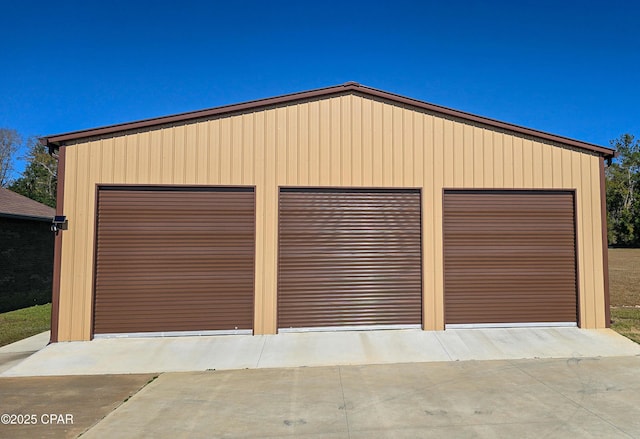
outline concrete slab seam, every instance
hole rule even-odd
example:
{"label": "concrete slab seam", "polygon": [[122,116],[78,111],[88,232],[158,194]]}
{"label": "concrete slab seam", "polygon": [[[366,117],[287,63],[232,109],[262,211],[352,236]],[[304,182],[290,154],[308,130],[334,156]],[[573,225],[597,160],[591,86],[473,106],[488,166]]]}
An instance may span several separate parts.
{"label": "concrete slab seam", "polygon": [[142,386],[129,395],[126,399],[122,401],[116,406],[108,413],[104,416],[85,429],[78,437],[80,437],[84,435],[114,413],[133,398],[137,395],[144,389],[157,380],[161,374],[159,373],[153,377],[149,380]]}
{"label": "concrete slab seam", "polygon": [[260,367],[260,364],[265,347],[267,339],[267,337],[266,336],[262,336],[263,340],[262,339],[262,344],[259,356],[258,357],[255,367],[258,368]]}
{"label": "concrete slab seam", "polygon": [[436,331],[435,336],[438,342],[442,348],[445,353],[448,357],[450,361],[454,361],[453,357],[451,355],[440,338],[438,331],[437,333]]}
{"label": "concrete slab seam", "polygon": [[345,416],[345,420],[347,429],[347,435],[349,439],[351,438],[351,430],[349,425],[348,412],[348,407],[345,396],[344,392],[344,388],[341,371],[342,371],[342,366],[338,366],[338,370],[341,390],[343,399],[343,404]]}

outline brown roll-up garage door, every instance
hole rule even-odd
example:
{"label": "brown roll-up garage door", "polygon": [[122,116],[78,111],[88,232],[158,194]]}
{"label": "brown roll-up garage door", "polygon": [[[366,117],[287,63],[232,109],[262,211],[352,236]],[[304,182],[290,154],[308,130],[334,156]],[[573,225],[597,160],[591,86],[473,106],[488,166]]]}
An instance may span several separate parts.
{"label": "brown roll-up garage door", "polygon": [[252,189],[238,189],[190,187],[133,188],[121,187],[102,187],[98,194],[94,328],[94,334],[252,330],[253,321],[254,268],[254,194]]}
{"label": "brown roll-up garage door", "polygon": [[574,192],[546,191],[452,191],[444,193],[444,268],[445,320],[447,325],[471,324],[566,323],[577,322],[577,306]]}
{"label": "brown roll-up garage door", "polygon": [[299,328],[356,327],[386,325],[421,325],[421,213],[420,194],[418,190],[282,189],[280,195],[278,314],[278,325],[280,329]]}

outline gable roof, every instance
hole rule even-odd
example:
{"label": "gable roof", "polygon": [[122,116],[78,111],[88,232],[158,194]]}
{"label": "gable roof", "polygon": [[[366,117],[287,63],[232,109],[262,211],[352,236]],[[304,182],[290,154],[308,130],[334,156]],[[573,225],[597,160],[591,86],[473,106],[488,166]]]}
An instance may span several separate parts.
{"label": "gable roof", "polygon": [[347,82],[345,84],[241,103],[137,121],[59,134],[44,137],[40,140],[52,151],[66,142],[97,136],[173,123],[193,120],[239,112],[255,110],[269,106],[287,104],[315,98],[324,98],[332,96],[353,93],[367,97],[377,98],[443,115],[457,118],[512,132],[562,144],[584,150],[594,152],[609,158],[615,156],[615,150],[605,147],[504,122],[425,102],[361,85],[355,82]]}
{"label": "gable roof", "polygon": [[50,207],[5,188],[0,188],[0,217],[10,217],[34,220],[51,221],[55,214],[55,209]]}

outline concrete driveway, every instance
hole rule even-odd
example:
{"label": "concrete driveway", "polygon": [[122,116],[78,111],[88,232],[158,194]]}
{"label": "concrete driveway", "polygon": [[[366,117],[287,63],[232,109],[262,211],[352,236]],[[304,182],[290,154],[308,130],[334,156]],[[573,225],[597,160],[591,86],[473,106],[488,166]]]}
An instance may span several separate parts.
{"label": "concrete driveway", "polygon": [[[81,438],[136,438],[143,437],[166,438],[438,438],[640,438],[640,357],[609,357],[605,358],[588,358],[447,362],[196,372],[162,374],[125,402],[121,401],[113,411],[87,431]],[[68,410],[79,420],[81,408],[110,389],[103,386],[92,391],[80,383],[92,377],[40,378],[40,380],[60,380],[60,393],[70,392],[71,406],[58,399],[42,410]],[[27,426],[2,426],[1,437],[37,437]],[[18,408],[26,413],[42,409],[33,405],[42,395],[26,392]],[[0,378],[0,388],[6,388],[7,380],[29,380],[29,378]],[[147,378],[141,376],[128,385],[132,390]],[[70,391],[79,386],[82,392]]]}
{"label": "concrete driveway", "polygon": [[101,339],[85,342],[71,342],[50,344],[0,375],[7,376],[86,375],[95,374],[152,373],[186,371],[229,370],[233,369],[378,364],[425,362],[542,358],[599,357],[640,355],[640,346],[611,330],[587,330],[575,328],[502,328],[498,329],[464,329],[441,331],[403,330],[297,333],[260,336],[242,335],[148,338]]}

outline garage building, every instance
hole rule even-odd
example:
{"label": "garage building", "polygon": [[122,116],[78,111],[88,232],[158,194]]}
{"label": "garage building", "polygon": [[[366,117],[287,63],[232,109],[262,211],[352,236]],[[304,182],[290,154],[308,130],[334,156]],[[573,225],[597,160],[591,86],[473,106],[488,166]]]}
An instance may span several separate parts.
{"label": "garage building", "polygon": [[52,341],[89,340],[95,337],[244,333],[261,334],[296,331],[420,328],[425,330],[485,326],[575,326],[600,329],[609,325],[604,165],[615,153],[611,149],[446,108],[356,84],[347,84],[228,106],[46,137],[42,139],[59,159],[58,214],[66,216],[69,227],[56,235]]}

